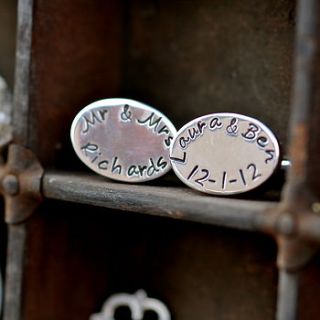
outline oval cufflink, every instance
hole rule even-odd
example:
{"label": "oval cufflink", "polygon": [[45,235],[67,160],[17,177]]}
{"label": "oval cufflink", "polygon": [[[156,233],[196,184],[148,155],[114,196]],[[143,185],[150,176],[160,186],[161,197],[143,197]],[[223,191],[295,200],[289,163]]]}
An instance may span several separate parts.
{"label": "oval cufflink", "polygon": [[106,177],[116,180],[128,182],[141,182],[155,179],[165,174],[171,169],[171,165],[169,157],[169,149],[174,137],[176,133],[176,129],[168,118],[159,111],[147,105],[134,100],[128,99],[115,98],[100,100],[90,104],[80,111],[73,121],[70,134],[73,147],[76,153],[85,165],[97,173]]}
{"label": "oval cufflink", "polygon": [[279,166],[280,152],[278,141],[269,128],[256,119],[235,113],[214,113],[194,119],[181,128],[175,137],[170,149],[170,157],[173,169],[182,182],[192,188],[205,193],[217,195],[228,195],[237,194],[249,191],[258,187],[271,177],[275,170]]}

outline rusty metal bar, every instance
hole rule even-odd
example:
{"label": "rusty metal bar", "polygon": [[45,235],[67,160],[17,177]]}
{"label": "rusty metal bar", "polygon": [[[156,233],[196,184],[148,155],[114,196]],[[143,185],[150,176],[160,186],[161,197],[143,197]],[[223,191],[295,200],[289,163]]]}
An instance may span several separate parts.
{"label": "rusty metal bar", "polygon": [[308,177],[316,174],[310,171],[311,149],[311,141],[319,139],[312,130],[312,122],[316,117],[315,112],[317,100],[316,93],[316,76],[319,62],[317,56],[319,53],[319,33],[320,29],[317,22],[319,15],[319,2],[316,0],[299,0],[297,8],[298,15],[297,20],[296,42],[295,51],[295,64],[293,90],[292,111],[290,125],[290,157],[292,165],[288,172],[286,189],[284,193],[284,202],[290,204],[305,202],[310,196],[310,189]]}
{"label": "rusty metal bar", "polygon": [[292,109],[290,127],[290,148],[289,152],[292,165],[288,172],[286,185],[283,194],[283,200],[276,213],[280,217],[284,217],[292,227],[290,232],[275,233],[278,243],[278,253],[279,283],[277,309],[277,320],[291,320],[297,318],[299,278],[298,273],[310,260],[316,251],[316,247],[306,239],[312,234],[313,239],[319,238],[318,232],[312,226],[311,221],[319,221],[312,211],[320,194],[319,172],[320,174],[319,151],[320,92],[319,81],[319,56],[320,48],[319,43],[320,23],[319,0],[299,0],[297,6],[297,20],[295,56]]}
{"label": "rusty metal bar", "polygon": [[13,99],[13,137],[15,142],[24,146],[28,146],[29,132],[29,128],[34,124],[29,122],[30,107],[29,103],[30,93],[31,63],[31,56],[32,52],[31,48],[32,44],[33,12],[33,0],[18,0],[18,21],[16,57],[15,70],[14,96]]}
{"label": "rusty metal bar", "polygon": [[173,218],[245,230],[256,231],[263,229],[270,211],[274,210],[277,204],[276,202],[243,200],[205,196],[186,188],[149,186],[139,185],[131,185],[116,183],[95,175],[84,175],[65,173],[45,173],[43,178],[42,189],[44,197],[52,199],[62,200],[104,207],[114,209],[168,217]]}
{"label": "rusty metal bar", "polygon": [[23,274],[25,259],[25,250],[26,228],[25,224],[19,225],[10,225],[8,231],[8,245],[5,288],[4,311],[3,320],[19,320],[23,317],[21,316],[22,308],[22,300]]}
{"label": "rusty metal bar", "polygon": [[[30,112],[29,108],[31,61],[32,28],[33,22],[32,18],[33,4],[33,0],[18,0],[17,42],[16,49],[15,76],[12,122],[13,138],[15,142],[25,146],[28,144],[28,131],[31,125],[29,117]],[[24,276],[26,228],[25,224],[19,225],[12,225],[8,226],[8,246],[6,268],[5,292],[3,320],[18,320],[22,319],[22,304]],[[12,180],[2,181],[3,187],[7,186],[12,192]]]}
{"label": "rusty metal bar", "polygon": [[277,312],[276,319],[281,320],[295,320],[297,317],[297,304],[298,294],[299,280],[299,276],[298,272],[287,272],[286,270],[282,270],[279,272],[278,299]]}
{"label": "rusty metal bar", "polygon": [[300,238],[315,243],[320,243],[320,216],[313,214],[309,214],[297,222],[297,226],[290,226],[293,222],[284,215],[279,216],[271,214],[279,203],[268,201],[256,201],[213,197],[200,194],[186,188],[134,185],[130,185],[113,182],[95,175],[54,172],[46,172],[42,181],[42,194],[46,198],[81,203],[134,212],[141,212],[145,214],[158,215],[221,226],[254,231],[260,231],[271,234],[279,233],[283,234],[290,233],[290,229],[295,229],[296,235]]}

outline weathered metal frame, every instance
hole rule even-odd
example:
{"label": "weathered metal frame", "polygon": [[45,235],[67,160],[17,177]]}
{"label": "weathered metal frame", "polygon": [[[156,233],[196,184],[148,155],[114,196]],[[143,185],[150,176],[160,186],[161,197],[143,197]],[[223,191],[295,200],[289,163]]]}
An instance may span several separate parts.
{"label": "weathered metal frame", "polygon": [[[19,3],[19,21],[15,93],[14,98],[14,123],[20,124],[15,130],[15,145],[10,146],[7,164],[1,168],[2,193],[5,197],[6,205],[6,219],[9,226],[9,251],[21,248],[8,256],[5,307],[4,320],[20,320],[22,277],[25,235],[24,222],[32,213],[43,197],[47,198],[88,204],[123,210],[163,216],[249,231],[266,232],[276,239],[278,246],[279,285],[277,315],[278,320],[296,319],[297,315],[297,307],[299,280],[299,273],[319,248],[320,239],[319,192],[319,184],[313,178],[320,169],[320,165],[314,161],[314,150],[319,146],[318,137],[319,130],[316,121],[320,117],[314,112],[319,110],[319,87],[317,68],[320,47],[319,40],[320,11],[318,0],[300,0],[298,7],[298,20],[296,36],[295,66],[290,137],[290,158],[293,166],[289,171],[281,203],[274,202],[221,199],[204,196],[188,190],[172,187],[134,186],[129,189],[120,184],[102,181],[99,177],[77,175],[69,173],[43,172],[41,165],[31,151],[27,149],[29,143],[29,88],[32,20],[31,20],[33,4],[32,0],[26,0]],[[177,196],[185,200],[176,203]],[[21,164],[21,158],[27,160]]]}
{"label": "weathered metal frame", "polygon": [[262,231],[265,227],[266,222],[270,213],[276,208],[276,202],[240,200],[225,198],[218,198],[205,196],[186,188],[153,186],[131,185],[129,190],[127,185],[111,182],[107,182],[100,177],[89,175],[80,174],[48,172],[44,174],[42,188],[44,197],[46,198],[73,202],[98,206],[131,212],[136,212],[151,215],[161,216],[176,219],[190,221],[250,231]]}
{"label": "weathered metal frame", "polygon": [[111,182],[107,182],[101,177],[85,174],[77,174],[65,172],[46,172],[43,177],[42,190],[45,198],[85,204],[126,211],[166,217],[170,218],[197,222],[241,230],[261,232],[277,236],[293,236],[305,241],[320,244],[320,216],[314,213],[306,212],[306,219],[296,220],[287,212],[278,211],[281,206],[278,202],[270,201],[258,201],[205,196],[201,194],[185,188],[153,186],[133,185],[128,190],[127,185]]}

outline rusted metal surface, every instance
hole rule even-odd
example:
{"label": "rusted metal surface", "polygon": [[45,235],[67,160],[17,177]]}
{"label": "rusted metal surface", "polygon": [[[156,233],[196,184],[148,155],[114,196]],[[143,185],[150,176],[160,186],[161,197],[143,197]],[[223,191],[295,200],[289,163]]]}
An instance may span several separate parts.
{"label": "rusted metal surface", "polygon": [[10,224],[22,222],[32,214],[41,201],[42,197],[40,191],[41,180],[43,172],[43,169],[31,151],[19,145],[11,144],[8,153],[8,162],[0,168],[0,177],[1,183],[0,190],[5,199],[5,221]]}
{"label": "rusted metal surface", "polygon": [[203,195],[186,188],[133,185],[119,184],[94,175],[86,175],[67,173],[44,173],[42,189],[44,197],[52,199],[63,200],[121,210],[163,216],[176,219],[187,220],[239,229],[253,231],[264,230],[268,214],[276,207],[276,202],[228,199],[229,198],[217,198]]}
{"label": "rusted metal surface", "polygon": [[320,91],[319,82],[319,59],[320,45],[319,41],[320,23],[320,9],[318,0],[300,0],[297,7],[298,19],[296,35],[295,64],[292,109],[290,128],[290,157],[292,165],[287,176],[287,182],[284,189],[282,203],[274,215],[281,218],[285,217],[291,233],[281,232],[275,234],[278,244],[279,287],[278,295],[277,320],[289,320],[297,318],[299,282],[298,272],[309,262],[319,248],[312,240],[317,240],[320,230],[316,230],[314,226],[318,226],[318,218],[314,212],[320,195],[319,175],[320,171],[319,152],[320,143],[319,138]]}
{"label": "rusted metal surface", "polygon": [[319,32],[319,3],[315,0],[298,1],[298,21],[296,35],[296,51],[292,108],[292,113],[290,127],[290,158],[292,162],[292,166],[287,177],[287,183],[283,198],[285,205],[292,206],[294,211],[296,205],[303,208],[309,207],[313,197],[320,194],[319,190],[310,185],[310,175],[317,176],[319,164],[312,163],[311,159],[313,155],[318,150],[310,148],[314,142],[319,140],[317,134],[318,130],[313,126],[314,120],[318,118],[316,112],[319,102],[317,100],[317,79],[320,75],[316,72],[318,63],[317,57],[320,49],[318,36]]}
{"label": "rusted metal surface", "polygon": [[5,282],[4,307],[3,318],[5,320],[19,320],[23,318],[22,313],[22,301],[21,297],[23,296],[22,289],[23,291],[23,279],[25,263],[25,243],[27,232],[26,226],[23,223],[18,225],[9,225],[8,236],[7,261],[5,277],[6,281]]}
{"label": "rusted metal surface", "polygon": [[[319,140],[317,135],[312,125],[313,120],[316,116],[315,111],[317,102],[315,98],[317,94],[316,72],[314,71],[318,62],[316,58],[319,50],[319,41],[317,40],[319,29],[319,24],[317,21],[319,14],[318,1],[310,0],[305,1],[300,1],[298,5],[298,20],[296,42],[296,52],[293,95],[292,115],[291,119],[290,142],[290,158],[292,162],[292,166],[289,170],[287,177],[287,182],[283,194],[283,199],[278,214],[290,217],[300,231],[299,226],[306,216],[310,217],[313,202],[316,202],[318,190],[315,186],[310,183],[310,175],[317,175],[319,164],[315,165],[311,160],[314,151],[309,148],[314,140]],[[281,268],[290,268],[294,263],[296,268],[299,260],[302,266],[307,260],[307,256],[311,257],[314,250],[307,243],[300,241],[298,233],[294,239],[284,234],[280,234],[278,238],[280,248],[278,260]]]}
{"label": "rusted metal surface", "polygon": [[188,220],[215,225],[251,231],[259,231],[278,236],[281,251],[283,249],[279,257],[278,263],[281,267],[294,270],[305,264],[310,259],[310,255],[320,242],[320,216],[315,213],[305,212],[301,215],[294,215],[284,212],[280,214],[276,211],[280,204],[275,201],[257,201],[240,199],[220,198],[204,195],[187,188],[145,185],[131,185],[128,190],[128,185],[116,183],[92,174],[61,172],[52,172],[48,171],[44,175],[42,182],[42,190],[44,198],[87,204],[126,211],[138,212],[153,215],[157,215],[184,220]]}
{"label": "rusted metal surface", "polygon": [[281,270],[279,274],[278,287],[278,305],[276,319],[286,319],[295,320],[297,317],[297,307],[299,275],[297,272],[293,271],[294,272],[289,272],[285,270]]}
{"label": "rusted metal surface", "polygon": [[29,132],[32,128],[34,124],[30,116],[30,97],[31,75],[31,55],[32,35],[33,21],[32,16],[33,4],[33,0],[18,1],[18,19],[17,40],[16,51],[15,74],[13,105],[13,136],[15,143],[20,144],[25,146],[29,146]]}
{"label": "rusted metal surface", "polygon": [[[5,320],[36,319],[68,319],[75,311],[86,319],[105,297],[105,290],[124,290],[143,281],[166,297],[176,308],[176,317],[183,319],[247,319],[249,313],[253,319],[273,319],[275,310],[275,284],[274,251],[263,242],[257,247],[254,238],[244,240],[247,235],[228,237],[224,232],[211,229],[204,235],[205,226],[193,225],[177,233],[176,221],[142,223],[147,217],[128,215],[125,219],[114,213],[115,225],[110,220],[110,208],[171,217],[245,230],[270,232],[278,239],[280,276],[278,319],[285,320],[295,316],[298,281],[292,269],[299,269],[312,256],[314,240],[318,241],[317,192],[317,160],[318,141],[310,135],[310,129],[316,135],[317,123],[315,116],[306,127],[304,122],[308,117],[299,108],[305,103],[310,110],[308,91],[315,83],[311,80],[313,64],[313,39],[302,46],[301,54],[307,67],[297,71],[302,96],[297,93],[292,128],[294,138],[291,151],[294,164],[282,205],[276,210],[277,203],[244,200],[214,199],[178,188],[146,186],[127,186],[85,176],[46,173],[43,182],[44,197],[101,206],[105,208],[78,207],[74,204],[47,203],[24,225],[25,233],[16,232],[13,225],[9,246],[7,290],[15,295],[7,298]],[[79,165],[72,156],[68,135],[70,121],[81,106],[97,99],[121,94],[163,107],[174,123],[182,124],[194,116],[221,110],[245,113],[264,121],[278,134],[286,149],[286,129],[288,120],[293,28],[293,1],[220,1],[174,2],[134,1],[130,2],[104,1],[20,0],[14,121],[16,142],[31,148],[43,165],[73,169]],[[36,160],[30,155],[30,165],[21,164],[22,171],[9,171],[2,181],[13,208],[17,213],[20,194],[29,190],[39,201],[40,168],[35,169]],[[8,214],[7,221],[16,222],[25,217]],[[75,291],[79,278],[83,280],[81,288]],[[122,245],[115,247],[114,239],[121,239]],[[298,192],[307,187],[313,192]],[[21,313],[22,293],[25,304]],[[28,248],[28,260],[23,254]],[[307,144],[308,150],[299,152]]]}

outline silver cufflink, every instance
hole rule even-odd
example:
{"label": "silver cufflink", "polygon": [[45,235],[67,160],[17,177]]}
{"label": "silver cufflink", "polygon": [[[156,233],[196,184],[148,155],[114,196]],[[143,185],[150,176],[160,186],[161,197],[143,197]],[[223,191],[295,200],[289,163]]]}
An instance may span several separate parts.
{"label": "silver cufflink", "polygon": [[279,144],[275,136],[268,127],[256,119],[244,115],[232,113],[215,113],[200,117],[189,122],[177,132],[174,126],[168,118],[156,109],[134,100],[120,99],[104,99],[90,104],[80,111],[75,118],[71,127],[71,139],[75,152],[85,165],[97,173],[112,179],[127,182],[141,182],[155,179],[167,173],[172,167],[179,179],[189,187],[205,193],[217,195],[233,195],[253,190],[261,185],[270,178],[279,166],[288,167],[291,163],[285,159],[280,163],[280,151]]}
{"label": "silver cufflink", "polygon": [[97,173],[106,177],[116,180],[127,182],[141,182],[155,179],[165,174],[171,169],[171,165],[169,157],[169,148],[176,133],[176,129],[167,117],[157,110],[140,102],[128,99],[105,99],[90,104],[79,112],[72,123],[71,130],[71,139],[75,152],[85,165]]}
{"label": "silver cufflink", "polygon": [[243,193],[256,188],[270,178],[279,164],[280,151],[278,142],[272,131],[259,121],[243,115],[232,113],[214,113],[194,119],[179,130],[172,144],[170,151],[170,157],[175,174],[188,186],[202,192],[217,195],[227,195]]}

